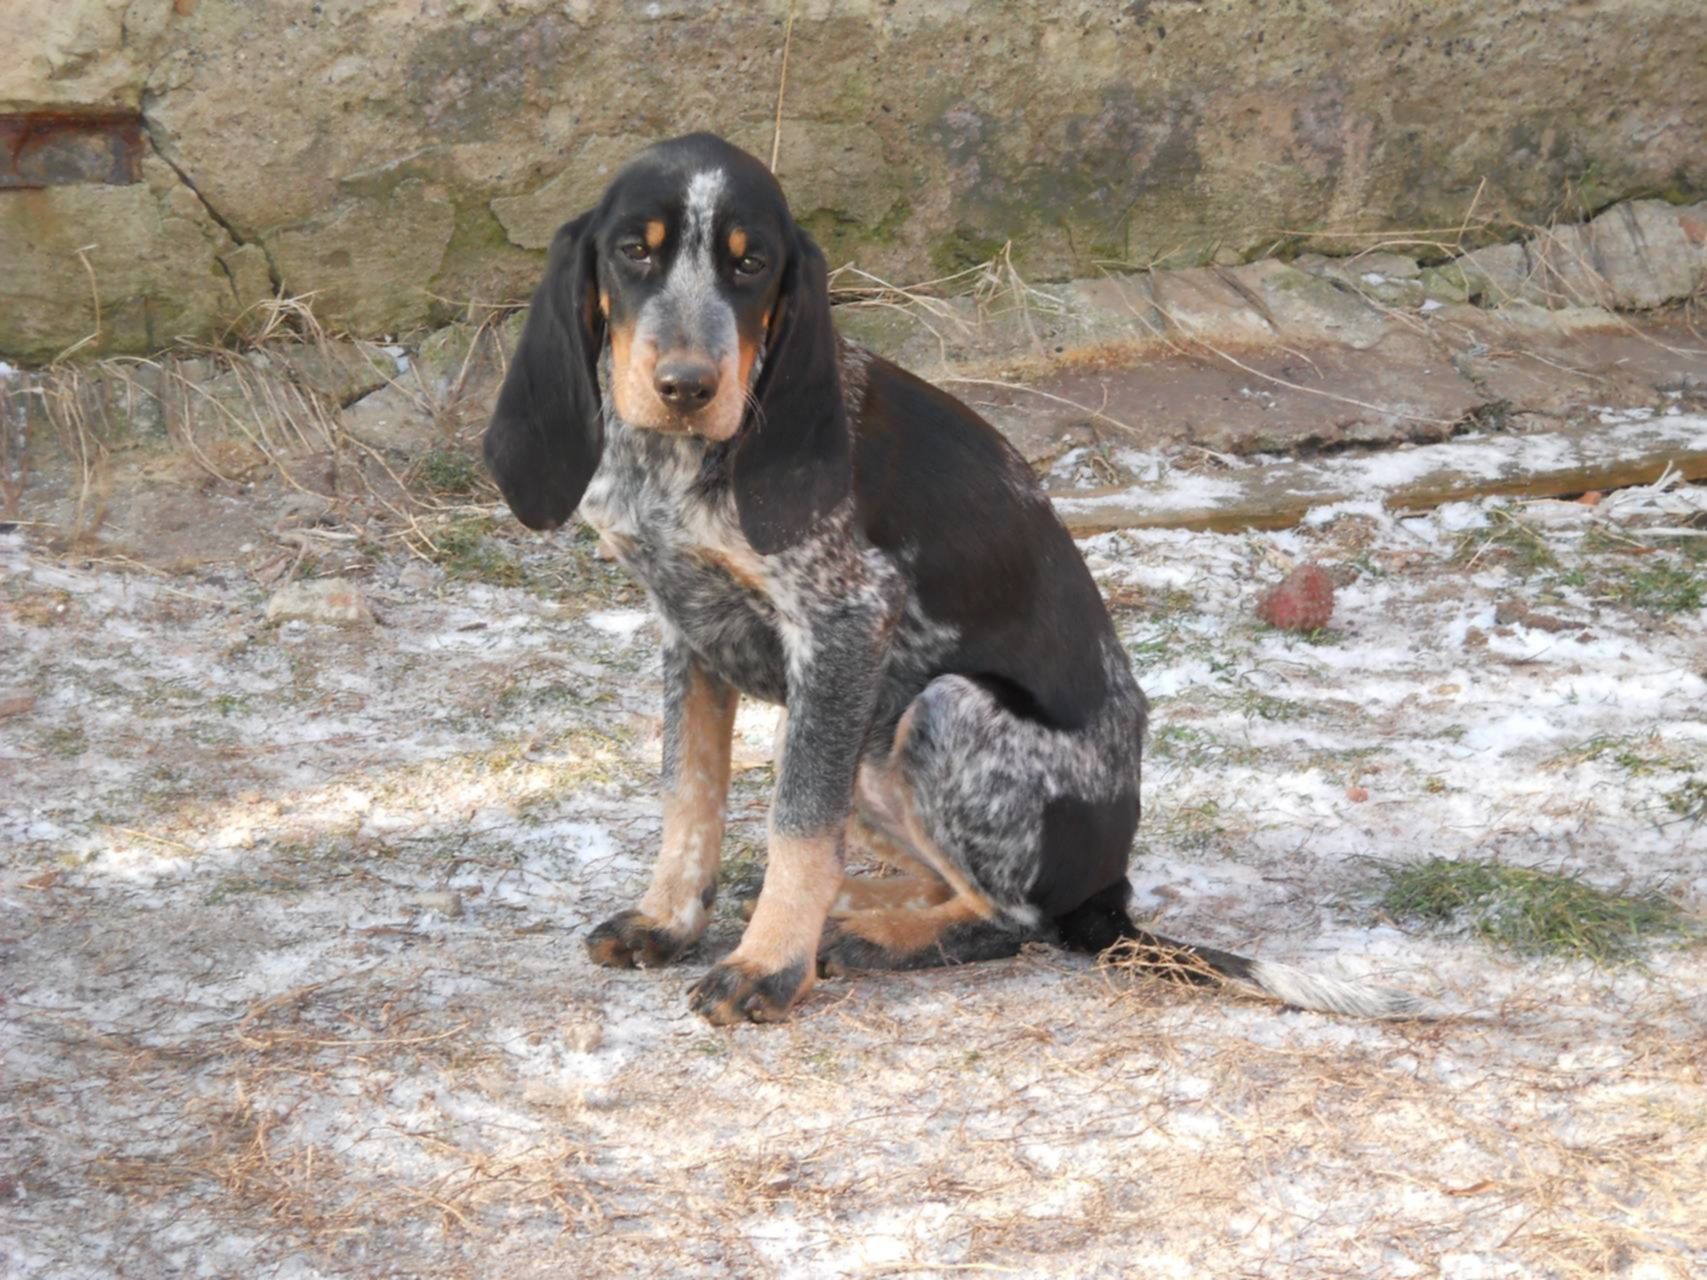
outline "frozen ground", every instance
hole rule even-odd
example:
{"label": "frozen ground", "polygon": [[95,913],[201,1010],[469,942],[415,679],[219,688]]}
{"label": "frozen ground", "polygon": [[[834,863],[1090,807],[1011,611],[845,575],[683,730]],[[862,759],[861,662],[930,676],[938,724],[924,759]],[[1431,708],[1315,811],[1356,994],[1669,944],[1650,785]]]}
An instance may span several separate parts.
{"label": "frozen ground", "polygon": [[[0,1273],[36,1277],[1092,1275],[1483,1278],[1607,1274],[1679,1280],[1707,1269],[1707,951],[1655,943],[1620,970],[1514,956],[1386,918],[1375,903],[1382,863],[1490,856],[1707,907],[1707,832],[1692,797],[1707,793],[1707,612],[1675,592],[1703,579],[1680,530],[1707,490],[1629,491],[1602,503],[1466,504],[1398,521],[1369,506],[1319,511],[1300,530],[1269,534],[1111,533],[1084,543],[1155,707],[1134,883],[1168,932],[1339,973],[1379,975],[1472,1012],[1447,1023],[1367,1025],[1147,984],[1041,948],[1003,964],[822,985],[788,1026],[717,1031],[685,1013],[687,985],[739,932],[728,892],[706,945],[667,972],[609,972],[584,959],[581,934],[638,895],[658,832],[656,638],[636,595],[575,536],[513,542],[535,590],[448,578],[396,558],[376,560],[361,585],[379,622],[369,630],[264,621],[268,592],[235,561],[174,575],[56,556],[18,530],[0,535],[5,671],[0,677]],[[1343,583],[1331,631],[1306,642],[1254,623],[1255,595],[1297,559],[1321,559]],[[752,882],[762,838],[771,714],[743,709],[725,881]],[[574,595],[539,587],[572,561]]]}

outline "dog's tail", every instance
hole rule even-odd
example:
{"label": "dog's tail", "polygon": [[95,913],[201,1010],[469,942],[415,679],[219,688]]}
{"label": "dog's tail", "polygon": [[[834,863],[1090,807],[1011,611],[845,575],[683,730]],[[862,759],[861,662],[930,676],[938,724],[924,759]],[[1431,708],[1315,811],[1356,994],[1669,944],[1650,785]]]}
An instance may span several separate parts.
{"label": "dog's tail", "polygon": [[1131,887],[1124,880],[1056,921],[1062,946],[1096,954],[1163,976],[1193,983],[1219,983],[1271,998],[1294,1008],[1377,1019],[1429,1018],[1443,1016],[1447,1011],[1435,1002],[1402,990],[1365,982],[1327,978],[1284,964],[1256,960],[1207,946],[1175,942],[1137,925],[1127,910]]}

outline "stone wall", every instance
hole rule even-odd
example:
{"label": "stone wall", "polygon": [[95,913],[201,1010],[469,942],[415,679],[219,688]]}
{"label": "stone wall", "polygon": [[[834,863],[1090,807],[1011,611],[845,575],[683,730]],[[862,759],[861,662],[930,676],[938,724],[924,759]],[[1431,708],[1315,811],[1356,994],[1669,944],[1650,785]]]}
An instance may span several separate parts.
{"label": "stone wall", "polygon": [[[1707,29],[1699,0],[1138,0],[1120,4],[1044,0],[795,0],[778,169],[797,211],[831,254],[895,280],[928,278],[985,258],[1010,239],[1020,269],[1039,279],[1091,272],[1099,265],[1233,261],[1297,242],[1296,232],[1458,226],[1470,208],[1533,221],[1586,212],[1632,194],[1687,200],[1707,190]],[[789,4],[653,0],[7,0],[0,17],[0,355],[42,361],[66,351],[141,351],[218,332],[240,309],[277,289],[307,295],[326,324],[368,337],[434,323],[466,301],[525,297],[554,226],[589,203],[615,166],[649,139],[710,127],[768,156]]]}

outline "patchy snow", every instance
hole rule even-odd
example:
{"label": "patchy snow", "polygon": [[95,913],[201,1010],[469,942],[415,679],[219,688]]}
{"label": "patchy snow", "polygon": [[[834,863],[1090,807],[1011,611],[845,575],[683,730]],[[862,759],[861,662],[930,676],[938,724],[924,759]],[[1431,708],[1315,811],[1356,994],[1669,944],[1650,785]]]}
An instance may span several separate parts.
{"label": "patchy snow", "polygon": [[[1236,482],[1211,474],[1199,472],[1171,471],[1155,487],[1144,491],[1143,499],[1146,506],[1153,511],[1183,511],[1200,509],[1240,495],[1243,489]],[[1132,500],[1130,490],[1122,488],[1110,493],[1075,496],[1072,501],[1077,510],[1089,510],[1104,506],[1124,506]]]}
{"label": "patchy snow", "polygon": [[596,611],[588,615],[585,620],[589,625],[601,632],[626,639],[634,636],[652,621],[652,615],[644,610]]}
{"label": "patchy snow", "polygon": [[[1622,430],[1489,435],[1470,432],[1447,441],[1367,452],[1349,451],[1309,460],[1275,458],[1235,459],[1216,455],[1217,471],[1185,471],[1171,467],[1162,456],[1124,448],[1114,450],[1106,460],[1090,449],[1070,450],[1053,464],[1048,477],[1057,509],[1076,527],[1121,523],[1116,513],[1133,513],[1127,523],[1144,524],[1190,512],[1197,518],[1224,515],[1228,507],[1268,509],[1280,493],[1321,500],[1330,511],[1354,509],[1330,498],[1347,494],[1375,509],[1385,496],[1407,500],[1406,490],[1444,485],[1460,488],[1541,477],[1567,482],[1580,471],[1592,471],[1650,456],[1663,447],[1698,451],[1707,440],[1707,415],[1677,412],[1656,416],[1648,409],[1600,411],[1600,420]],[[1127,478],[1113,486],[1117,473],[1111,463]]]}
{"label": "patchy snow", "polygon": [[[6,1090],[0,1121],[0,1274],[26,1276],[905,1275],[1691,1276],[1707,1265],[1707,960],[1700,949],[1657,948],[1644,969],[1522,959],[1383,917],[1372,887],[1378,863],[1497,856],[1707,906],[1707,836],[1669,801],[1707,771],[1707,613],[1645,611],[1612,590],[1666,553],[1624,550],[1707,509],[1701,488],[1665,485],[1582,503],[1463,503],[1400,519],[1372,498],[1315,509],[1300,528],[1247,535],[1117,532],[1083,542],[1154,708],[1133,877],[1138,906],[1169,932],[1332,973],[1410,986],[1478,1014],[1444,1024],[1364,1024],[1147,986],[1040,947],[1006,963],[823,984],[789,1025],[718,1032],[686,1013],[687,986],[740,935],[735,899],[760,875],[775,711],[741,707],[723,896],[711,935],[682,965],[654,973],[595,969],[580,946],[587,929],[639,897],[659,835],[657,657],[632,593],[586,602],[455,580],[409,591],[383,563],[363,587],[384,624],[365,631],[264,624],[265,590],[217,566],[196,575],[131,574],[0,533],[0,589],[12,689],[36,700],[0,720],[0,1041]],[[1329,633],[1307,640],[1258,625],[1256,595],[1305,557],[1329,564],[1341,582]],[[1551,561],[1529,567],[1497,538],[1516,520],[1545,540]],[[1156,467],[1155,479],[1195,503],[1214,497],[1213,480]],[[526,542],[527,555],[586,556],[582,545]]]}

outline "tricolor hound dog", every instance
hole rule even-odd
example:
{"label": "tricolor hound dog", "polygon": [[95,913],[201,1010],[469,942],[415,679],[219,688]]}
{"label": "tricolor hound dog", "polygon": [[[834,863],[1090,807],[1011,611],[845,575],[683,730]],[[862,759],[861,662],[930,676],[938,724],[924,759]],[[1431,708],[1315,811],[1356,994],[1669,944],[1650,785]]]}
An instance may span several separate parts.
{"label": "tricolor hound dog", "polygon": [[[558,230],[484,444],[486,461],[516,517],[535,530],[558,527],[578,509],[649,593],[663,630],[663,846],[647,893],[589,935],[591,957],[603,965],[666,964],[704,933],[716,890],[737,699],[785,705],[763,886],[740,945],[692,988],[691,1006],[715,1023],[781,1020],[823,973],[943,965],[1007,956],[1036,939],[1096,954],[1125,939],[1140,958],[1261,989],[1294,1006],[1375,1016],[1414,1015],[1425,1006],[1407,994],[1158,939],[1129,918],[1127,864],[1137,822],[1146,704],[1094,581],[1031,470],[1006,440],[963,403],[835,334],[822,253],[792,218],[780,186],[758,160],[718,138],[700,133],[650,147],[618,174],[597,206]],[[843,876],[850,842],[904,873],[883,879]]]}

